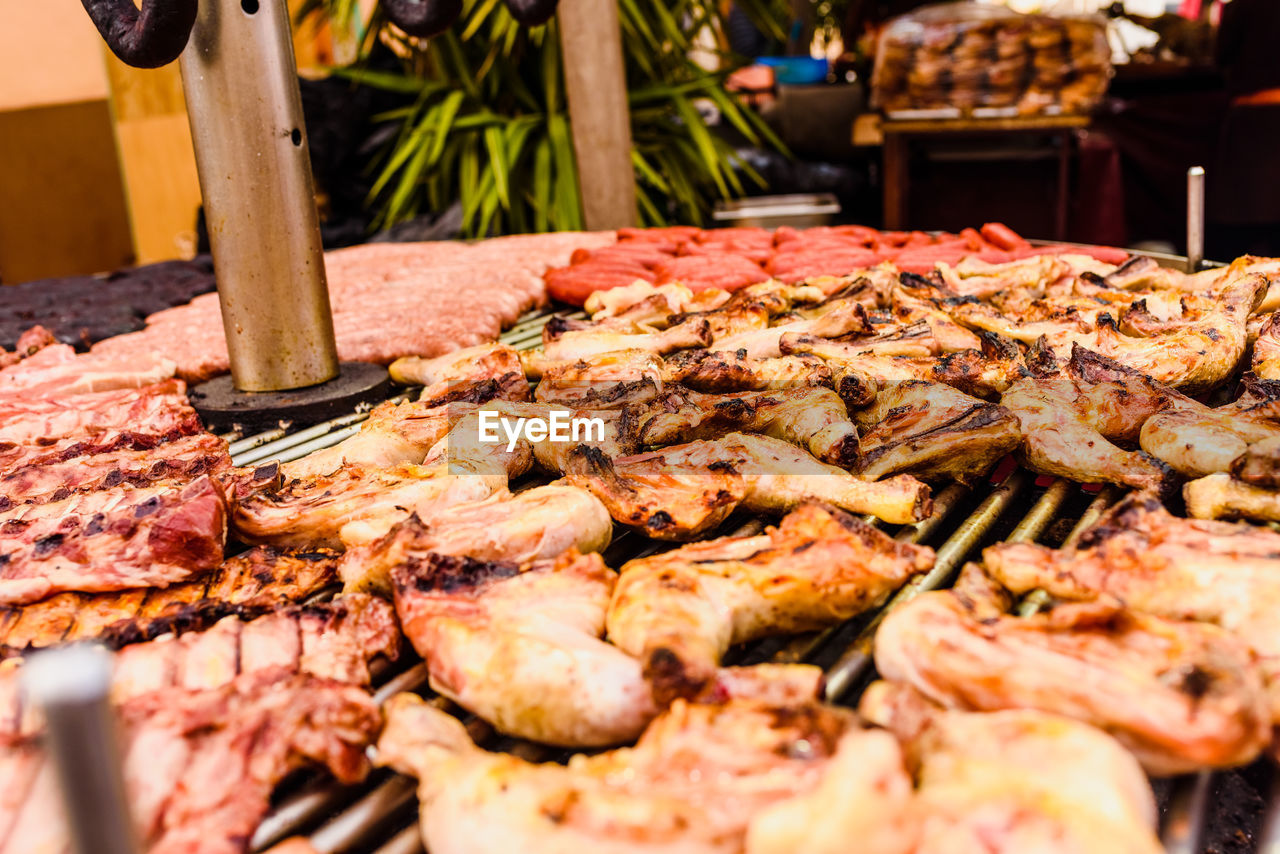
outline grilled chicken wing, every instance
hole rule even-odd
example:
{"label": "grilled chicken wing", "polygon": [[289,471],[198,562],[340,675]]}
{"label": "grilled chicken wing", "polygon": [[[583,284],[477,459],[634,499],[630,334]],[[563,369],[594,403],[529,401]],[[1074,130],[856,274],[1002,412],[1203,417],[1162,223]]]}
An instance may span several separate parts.
{"label": "grilled chicken wing", "polygon": [[520,352],[520,359],[528,378],[539,378],[547,371],[558,366],[568,365],[606,353],[630,350],[641,350],[659,355],[683,348],[704,347],[711,343],[710,324],[704,319],[697,319],[651,333],[633,334],[590,330],[568,331],[538,350]]}
{"label": "grilled chicken wing", "polygon": [[609,640],[642,661],[657,704],[664,707],[677,697],[693,698],[703,693],[715,679],[718,662],[731,645],[774,634],[818,630],[880,605],[911,576],[928,570],[934,561],[932,549],[899,543],[868,524],[840,510],[817,504],[804,504],[760,536],[723,538],[689,545],[624,565],[610,604],[607,621]]}
{"label": "grilled chicken wing", "polygon": [[1252,360],[1252,369],[1255,375],[1263,379],[1273,380],[1280,379],[1280,310],[1272,314],[1262,327],[1254,344]]}
{"label": "grilled chicken wing", "polygon": [[941,352],[958,352],[969,349],[980,350],[982,345],[981,339],[974,333],[959,324],[935,303],[912,294],[904,287],[894,287],[890,293],[892,316],[900,323],[906,325],[923,321],[929,326],[931,334],[936,341]]}
{"label": "grilled chicken wing", "polygon": [[977,713],[935,710],[912,689],[880,682],[865,691],[859,711],[874,722],[889,726],[903,740],[906,754],[916,759],[916,808],[920,817],[920,841],[915,854],[956,854],[963,851],[991,854],[1158,854],[1164,850],[1155,836],[1156,805],[1150,786],[1136,760],[1109,735],[1084,723],[1030,709]]}
{"label": "grilled chicken wing", "polygon": [[1132,751],[1150,774],[1172,774],[1248,763],[1265,748],[1270,738],[1270,713],[1262,678],[1248,646],[1220,628],[1202,623],[1179,622],[1127,611],[1116,602],[1068,604],[1028,618],[1007,615],[1008,600],[971,565],[964,573],[980,576],[952,590],[927,593],[889,614],[876,634],[876,669],[887,680],[905,682],[945,707],[973,711],[1030,708],[1075,718],[1104,729]]}
{"label": "grilled chicken wing", "polygon": [[820,387],[803,387],[773,392],[752,392],[724,395],[707,395],[691,392],[668,394],[648,411],[638,416],[638,438],[642,445],[657,446],[692,440],[718,438],[734,431],[757,432],[790,442],[811,452],[816,458],[843,468],[851,468],[858,463],[858,430],[849,419],[845,403],[833,390]]}
{"label": "grilled chicken wing", "polygon": [[720,705],[675,705],[650,725],[636,746],[593,756],[575,756],[567,766],[531,763],[508,754],[486,752],[473,745],[461,723],[413,695],[401,694],[388,703],[388,722],[378,746],[378,762],[418,777],[422,838],[432,854],[493,854],[590,851],[600,854],[635,854],[652,851],[667,854],[730,854],[741,851],[749,823],[768,807],[816,788],[846,732],[855,729],[851,714],[818,704],[782,707],[738,701]]}
{"label": "grilled chicken wing", "polygon": [[817,356],[781,356],[776,358],[756,359],[741,353],[731,353],[715,350],[689,350],[673,354],[664,361],[663,378],[667,383],[677,383],[694,390],[704,392],[773,391],[804,386],[822,386],[834,388],[849,407],[863,406],[873,400],[877,389],[873,380],[858,373],[842,370],[834,370]]}
{"label": "grilled chicken wing", "polygon": [[871,334],[874,330],[869,324],[866,309],[854,299],[844,299],[824,313],[811,319],[796,319],[760,330],[751,331],[728,337],[715,342],[712,349],[733,353],[740,353],[751,359],[775,358],[783,354],[780,343],[784,335],[803,334],[826,338],[832,338],[853,333]]}
{"label": "grilled chicken wing", "polygon": [[860,476],[873,480],[896,474],[911,474],[924,479],[952,479],[967,483],[986,474],[997,461],[1015,449],[1020,442],[1019,421],[1009,409],[967,395],[947,385],[921,380],[912,380],[891,385],[881,391],[873,405],[853,415],[862,432]]}
{"label": "grilled chicken wing", "polygon": [[663,391],[663,359],[650,352],[643,350],[627,350],[596,355],[587,360],[557,365],[545,371],[534,393],[536,402],[587,409],[611,409],[634,403],[648,403]]}
{"label": "grilled chicken wing", "polygon": [[484,561],[507,561],[520,565],[557,556],[572,548],[584,553],[603,551],[611,540],[613,523],[605,507],[588,491],[575,487],[555,483],[514,494],[502,490],[481,502],[452,506],[446,514],[426,523],[414,514],[381,537],[356,547],[350,544],[361,540],[353,529],[359,523],[350,523],[342,532],[349,545],[338,566],[346,591],[365,590],[387,594],[391,592],[389,570],[411,559],[420,559],[429,553],[464,556]]}
{"label": "grilled chicken wing", "polygon": [[366,539],[378,527],[381,534],[414,513],[428,520],[449,506],[482,500],[507,487],[507,474],[451,474],[443,464],[430,467],[402,464],[387,469],[370,470],[357,466],[344,466],[330,475],[293,480],[277,491],[262,491],[236,503],[230,516],[233,529],[244,542],[303,547],[318,546],[342,547],[341,530],[351,522],[360,522],[361,539]]}
{"label": "grilled chicken wing", "polygon": [[592,448],[576,448],[570,452],[565,472],[571,483],[589,489],[607,506],[616,522],[640,528],[657,539],[688,540],[714,529],[738,506],[759,512],[784,513],[807,500],[825,501],[854,513],[872,513],[889,522],[904,524],[926,518],[933,509],[927,486],[906,475],[875,482],[862,481],[840,469],[817,461],[808,453],[772,437],[732,433],[721,440],[694,442],[640,455],[613,460]]}

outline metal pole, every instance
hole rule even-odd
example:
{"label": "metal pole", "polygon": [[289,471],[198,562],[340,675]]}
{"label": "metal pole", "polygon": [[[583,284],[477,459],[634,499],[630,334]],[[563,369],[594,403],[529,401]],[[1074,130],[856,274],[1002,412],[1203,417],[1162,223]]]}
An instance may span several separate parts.
{"label": "metal pole", "polygon": [[1194,273],[1200,269],[1205,255],[1205,173],[1204,167],[1196,166],[1188,169],[1187,180],[1187,247],[1186,251],[1188,272]]}
{"label": "metal pole", "polygon": [[307,387],[331,380],[339,373],[309,157],[286,0],[203,0],[189,43],[180,61],[214,262],[234,386],[244,392],[278,391]]}
{"label": "metal pole", "polygon": [[42,710],[46,723],[45,745],[54,764],[62,792],[70,837],[75,854],[135,854],[139,851],[122,777],[122,763],[117,739],[116,720],[108,700],[111,683],[111,656],[104,648],[94,645],[80,645],[34,654],[25,666],[22,678],[27,700]]}

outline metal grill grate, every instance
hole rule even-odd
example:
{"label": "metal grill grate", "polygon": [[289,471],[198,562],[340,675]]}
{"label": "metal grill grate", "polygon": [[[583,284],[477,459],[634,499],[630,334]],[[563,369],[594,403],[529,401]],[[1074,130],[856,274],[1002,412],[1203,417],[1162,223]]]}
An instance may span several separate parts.
{"label": "metal grill grate", "polygon": [[[930,545],[937,551],[934,569],[908,583],[880,610],[819,633],[794,638],[762,640],[731,651],[725,663],[806,662],[824,667],[829,701],[854,706],[873,672],[872,642],[876,628],[890,610],[927,591],[949,587],[965,563],[994,541],[1042,542],[1049,545],[1069,544],[1122,494],[1111,486],[1095,491],[1063,479],[1041,478],[1017,468],[972,489],[953,484],[937,493],[932,517],[911,526],[891,526],[869,519],[901,541]],[[279,788],[277,802],[252,839],[252,851],[263,852],[287,838],[303,835],[319,854],[415,854],[423,850],[416,823],[415,780],[380,770],[363,784],[344,788],[321,774],[301,775]],[[1194,854],[1205,849],[1201,842],[1221,774],[1202,773],[1159,783],[1156,789],[1162,803],[1161,839],[1170,854]],[[566,761],[571,752],[500,736],[491,726],[428,689],[425,665],[411,654],[379,676],[375,700],[382,702],[400,691],[414,691],[461,718],[476,743],[488,749],[507,751],[533,761]],[[234,441],[230,447],[237,466],[276,459],[285,463],[338,442],[357,431],[368,412],[359,412],[292,433],[288,426]],[[1252,834],[1236,827],[1240,851],[1280,854],[1280,782]],[[665,547],[626,531],[617,537],[604,556],[611,566]],[[536,346],[551,310],[527,316],[500,338],[520,350]],[[1020,604],[1020,613],[1027,616],[1044,606],[1048,598],[1031,593]],[[734,533],[754,533],[763,524],[750,519]],[[1218,828],[1213,838],[1231,835],[1232,827]]]}

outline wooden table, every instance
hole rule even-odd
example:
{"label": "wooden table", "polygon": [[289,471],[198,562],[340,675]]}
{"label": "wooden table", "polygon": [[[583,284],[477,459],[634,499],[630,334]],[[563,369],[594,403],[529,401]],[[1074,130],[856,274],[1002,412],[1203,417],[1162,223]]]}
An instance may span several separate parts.
{"label": "wooden table", "polygon": [[[1070,188],[1070,168],[1075,131],[1091,124],[1089,116],[1070,115],[978,119],[970,118],[905,120],[885,119],[880,122],[879,131],[883,141],[884,226],[891,231],[907,228],[910,173],[909,166],[910,145],[915,141],[1014,134],[1058,136],[1060,140],[1057,197],[1055,211],[1055,238],[1061,240],[1067,237]],[[862,128],[862,141],[866,141],[866,129]]]}

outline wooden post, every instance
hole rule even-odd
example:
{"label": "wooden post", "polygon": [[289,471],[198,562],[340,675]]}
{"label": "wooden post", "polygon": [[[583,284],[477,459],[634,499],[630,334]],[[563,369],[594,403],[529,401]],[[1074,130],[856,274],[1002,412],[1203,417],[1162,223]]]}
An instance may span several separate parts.
{"label": "wooden post", "polygon": [[636,212],[634,173],[631,157],[632,144],[620,28],[616,0],[560,0],[557,14],[564,60],[564,73],[585,225],[588,230],[604,230],[635,225]]}

